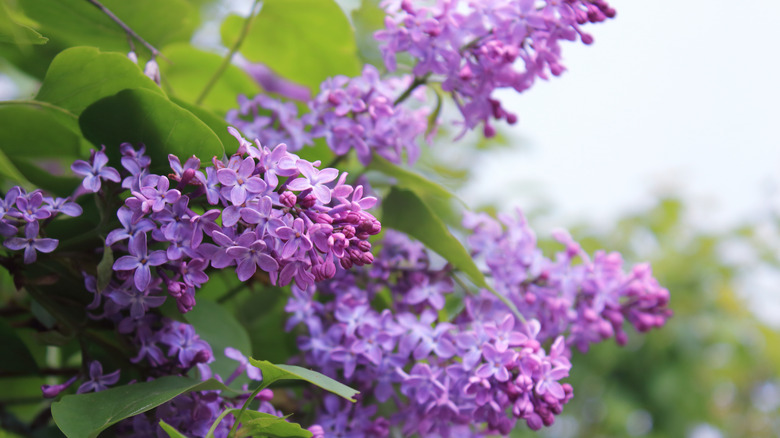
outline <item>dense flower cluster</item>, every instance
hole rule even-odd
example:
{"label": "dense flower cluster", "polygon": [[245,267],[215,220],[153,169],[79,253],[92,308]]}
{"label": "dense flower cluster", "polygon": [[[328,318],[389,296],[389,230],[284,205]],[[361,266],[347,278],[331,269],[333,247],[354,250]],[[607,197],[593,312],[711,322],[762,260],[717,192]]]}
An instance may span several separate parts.
{"label": "dense flower cluster", "polygon": [[492,95],[494,90],[500,88],[511,88],[521,92],[531,87],[537,77],[547,79],[549,73],[557,76],[562,72],[560,40],[575,41],[578,36],[583,43],[590,44],[594,39],[579,27],[588,22],[600,22],[615,16],[615,11],[603,0],[437,0],[432,6],[427,2],[415,2],[408,0],[389,0],[384,3],[388,14],[385,21],[385,28],[374,35],[380,42],[385,63],[390,71],[395,71],[397,54],[407,53],[417,61],[412,70],[417,77],[441,77],[443,90],[450,92],[464,118],[464,128],[470,129],[484,122],[484,134],[489,137],[495,132],[490,123],[491,119],[504,119],[511,124],[516,121],[516,116],[506,111]]}
{"label": "dense flower cluster", "polygon": [[366,64],[360,77],[352,78],[338,76],[325,80],[321,86],[321,91],[310,104],[310,112],[305,116],[313,137],[324,137],[332,150],[338,155],[342,155],[354,149],[361,164],[368,165],[373,152],[395,163],[403,162],[405,150],[407,162],[413,163],[419,156],[420,152],[418,143],[428,128],[428,108],[411,109],[401,104],[396,105],[395,101],[399,96],[412,82],[410,75],[402,78],[381,79],[377,68]]}
{"label": "dense flower cluster", "polygon": [[[466,307],[451,319],[443,319],[448,294],[454,293],[450,267],[434,269],[423,247],[398,233],[387,232],[373,268],[341,273],[333,279],[306,290],[295,288],[286,309],[291,313],[288,330],[302,323],[306,330],[299,343],[307,365],[345,381],[362,391],[363,402],[355,406],[327,399],[318,420],[326,436],[388,436],[391,425],[401,426],[405,436],[415,434],[426,437],[463,437],[496,434],[507,435],[520,418],[533,430],[552,423],[572,395],[572,387],[560,381],[569,375],[572,344],[581,348],[617,333],[618,342],[624,342],[623,321],[628,319],[640,332],[663,324],[671,312],[666,308],[669,292],[659,287],[644,264],[625,275],[618,257],[597,252],[594,263],[563,233],[557,235],[567,246],[554,262],[543,257],[525,221],[513,222],[505,219],[508,230],[487,216],[475,215],[466,218],[466,225],[476,230],[470,239],[476,256],[486,261],[486,273],[493,277],[499,291],[514,301],[528,320],[519,322],[505,305],[487,291],[462,297]],[[374,416],[374,400],[381,403],[391,400],[398,406],[398,413],[388,418]],[[573,267],[571,259],[578,255],[587,261]],[[328,298],[316,302],[315,294]],[[375,311],[378,301],[385,310]]]}
{"label": "dense flower cluster", "polygon": [[[412,77],[381,79],[377,68],[366,64],[360,77],[337,76],[322,82],[320,93],[309,104],[310,112],[299,118],[297,108],[293,103],[280,101],[264,94],[260,94],[251,99],[239,95],[239,108],[228,112],[227,121],[251,138],[256,138],[263,144],[287,143],[291,151],[297,151],[317,138],[323,138],[336,155],[344,155],[354,149],[361,163],[368,164],[374,152],[395,163],[400,163],[405,159],[412,164],[420,156],[419,142],[428,129],[429,108],[412,109],[394,101],[411,85]],[[424,100],[424,89],[416,89],[415,97]]]}
{"label": "dense flower cluster", "polygon": [[[0,200],[0,236],[7,238],[3,243],[6,248],[16,251],[23,251],[23,263],[28,264],[35,262],[39,253],[50,253],[55,250],[59,242],[55,239],[43,237],[41,226],[60,213],[68,216],[75,217],[82,214],[82,208],[69,198],[54,198],[45,196],[40,189],[29,193],[19,186],[13,186]],[[20,230],[25,237],[19,237]]]}
{"label": "dense flower cluster", "polygon": [[[199,337],[191,325],[169,319],[149,310],[160,306],[171,296],[182,313],[195,306],[195,290],[208,281],[207,268],[234,269],[240,281],[250,280],[260,269],[270,283],[284,285],[294,282],[300,289],[334,276],[340,270],[373,262],[369,237],[381,231],[380,223],[367,211],[377,199],[363,196],[363,188],[349,185],[337,169],[323,169],[288,152],[282,143],[272,150],[247,141],[232,129],[239,143],[238,153],[224,161],[213,159],[213,165],[202,168],[194,156],[182,164],[176,156],[169,156],[171,172],[168,176],[151,173],[151,160],[141,145],[138,149],[127,143],[120,146],[122,173],[110,166],[104,150],[94,151],[89,161],[77,161],[71,168],[84,177],[79,193],[94,192],[117,194],[105,182],[119,183],[129,195],[116,213],[120,226],[106,235],[106,244],[114,254],[113,273],[101,291],[96,278],[84,273],[86,289],[95,295],[88,309],[99,311],[91,317],[111,321],[138,352],[132,362],[144,364],[146,378],[185,374],[196,368],[203,379],[213,376],[208,364],[213,361],[211,346]],[[157,409],[153,420],[142,414],[119,428],[129,436],[144,436],[162,419],[191,436],[204,436],[216,417],[226,408],[240,407],[246,397],[223,398],[216,392],[202,392],[182,396]],[[3,234],[16,234],[18,221],[28,221],[25,262],[34,260],[36,251],[53,251],[56,240],[38,238],[38,222],[57,211],[69,214],[81,213],[76,203],[44,198],[39,191],[28,195],[16,187],[3,199]],[[91,361],[88,375],[78,389],[79,393],[103,390],[119,381],[118,371],[104,375],[101,362]],[[243,372],[260,381],[261,375],[236,349],[225,352],[240,363],[233,376],[214,376],[230,382]],[[72,379],[64,384],[42,388],[52,398],[76,380]],[[268,402],[269,392],[260,393],[267,412],[277,414]],[[23,245],[12,238],[5,242],[10,249],[22,249]],[[225,436],[232,420],[224,421],[217,436]]]}

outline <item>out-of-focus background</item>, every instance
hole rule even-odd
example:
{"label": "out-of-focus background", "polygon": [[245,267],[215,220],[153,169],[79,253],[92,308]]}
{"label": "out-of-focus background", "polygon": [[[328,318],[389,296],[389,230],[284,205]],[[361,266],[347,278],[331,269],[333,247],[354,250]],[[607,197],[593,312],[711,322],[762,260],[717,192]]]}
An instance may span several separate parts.
{"label": "out-of-focus background", "polygon": [[[443,125],[439,138],[417,168],[454,189],[471,207],[507,211],[522,207],[542,240],[555,227],[568,227],[590,253],[601,248],[622,252],[630,262],[650,261],[660,282],[670,290],[675,315],[665,329],[634,337],[624,349],[609,342],[595,346],[587,355],[576,354],[571,379],[576,395],[554,426],[537,434],[520,429],[516,437],[776,437],[780,435],[780,142],[776,130],[780,116],[780,87],[776,80],[780,55],[774,44],[780,2],[765,0],[689,0],[684,2],[611,0],[618,13],[617,19],[587,29],[596,37],[592,47],[573,43],[563,47],[567,72],[520,95],[508,92],[499,97],[521,119],[515,127],[502,127],[496,140],[455,147],[450,143],[455,131]],[[32,96],[38,84],[0,59],[0,100]],[[225,0],[202,15],[219,18],[231,11],[246,13],[251,2]],[[218,39],[219,29],[206,23],[197,37],[205,47]],[[361,0],[339,0],[348,13],[361,5]]]}

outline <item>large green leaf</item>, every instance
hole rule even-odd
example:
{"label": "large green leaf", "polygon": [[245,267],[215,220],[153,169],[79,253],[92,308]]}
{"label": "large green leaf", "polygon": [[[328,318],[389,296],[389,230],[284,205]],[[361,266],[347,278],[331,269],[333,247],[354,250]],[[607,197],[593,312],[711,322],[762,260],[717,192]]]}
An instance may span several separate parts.
{"label": "large green leaf", "polygon": [[222,143],[215,133],[202,121],[190,112],[184,109],[157,93],[146,89],[132,89],[122,91],[113,96],[102,99],[88,107],[80,116],[79,123],[84,134],[95,145],[106,145],[110,156],[118,157],[118,145],[124,142],[145,144],[152,159],[152,169],[167,169],[167,154],[173,154],[183,159],[192,155],[199,157],[203,161],[210,161],[213,156],[222,157],[224,153]]}
{"label": "large green leaf", "polygon": [[386,159],[375,154],[368,169],[376,170],[396,180],[396,186],[404,188],[412,191],[422,199],[429,198],[435,198],[449,200],[454,198],[459,200],[454,194],[439,184],[426,178],[421,175],[392,163]]}
{"label": "large green leaf", "polygon": [[[252,354],[249,336],[246,331],[230,312],[214,301],[199,299],[197,305],[185,315],[186,320],[195,328],[197,334],[211,345],[215,360],[210,366],[213,372],[220,375],[223,379],[227,379],[238,366],[238,362],[225,356],[224,351],[226,347],[232,347],[240,351],[248,357]],[[247,378],[237,380],[238,384],[248,383]]]}
{"label": "large green leaf", "polygon": [[182,100],[172,95],[170,99],[179,106],[189,111],[210,127],[213,132],[219,137],[225,149],[225,152],[229,155],[235,152],[239,145],[238,141],[230,134],[227,129],[229,125],[226,121],[209,110],[191,103]]}
{"label": "large green leaf", "polygon": [[58,195],[66,195],[71,193],[61,193],[56,190],[66,186],[72,189],[75,184],[47,184],[48,180],[71,177],[70,164],[73,160],[84,157],[88,150],[89,144],[81,135],[76,116],[66,110],[44,102],[27,101],[0,102],[0,126],[14,127],[11,129],[0,129],[0,176],[19,184],[26,185],[29,189],[31,183],[46,189],[54,189]]}
{"label": "large green leaf", "polygon": [[227,389],[223,384],[213,379],[201,382],[184,377],[168,376],[153,381],[121,386],[96,393],[63,396],[61,400],[54,403],[51,408],[53,418],[60,429],[68,438],[93,438],[112,425],[124,419],[150,410],[168,401],[181,394],[194,391],[217,390]]}
{"label": "large green leaf", "polygon": [[[38,30],[51,39],[50,43],[64,48],[81,45],[98,47],[102,49],[127,53],[130,49],[126,33],[102,11],[84,0],[60,0],[52,1],[30,0],[17,0],[26,15],[39,25]],[[179,41],[189,41],[199,22],[199,13],[197,8],[185,0],[101,0],[102,4],[110,10],[140,36],[158,48]],[[136,42],[136,49],[140,52],[146,51]]]}
{"label": "large green leaf", "polygon": [[[265,0],[261,10],[240,50],[243,55],[251,61],[264,63],[277,73],[291,80],[308,86],[317,91],[321,82],[328,77],[341,74],[352,76],[360,73],[361,64],[358,57],[354,34],[349,22],[342,9],[332,0]],[[223,43],[229,47],[237,40],[245,18],[233,15],[226,19],[222,26]]]}
{"label": "large green leaf", "polygon": [[163,95],[162,90],[149,78],[144,75],[141,68],[121,53],[102,52],[94,47],[73,47],[58,54],[51,63],[36,99],[57,105],[78,115],[89,105],[102,98],[111,96],[122,90],[132,88],[144,88]]}
{"label": "large green leaf", "polygon": [[359,392],[331,378],[317,372],[297,366],[280,364],[273,364],[267,361],[249,358],[250,363],[261,369],[263,376],[263,386],[266,387],[274,382],[281,380],[301,380],[306,381],[326,390],[342,397],[350,401],[355,402],[354,396]]}
{"label": "large green leaf", "polygon": [[[165,84],[170,86],[172,94],[188,102],[195,102],[206,85],[217,70],[223,61],[223,57],[216,54],[202,51],[187,44],[177,44],[164,48],[164,54],[173,62],[169,63],[160,63],[161,72],[165,80]],[[201,105],[206,108],[224,114],[229,110],[238,106],[236,98],[240,93],[252,97],[261,91],[258,85],[245,71],[234,65],[229,65]]]}

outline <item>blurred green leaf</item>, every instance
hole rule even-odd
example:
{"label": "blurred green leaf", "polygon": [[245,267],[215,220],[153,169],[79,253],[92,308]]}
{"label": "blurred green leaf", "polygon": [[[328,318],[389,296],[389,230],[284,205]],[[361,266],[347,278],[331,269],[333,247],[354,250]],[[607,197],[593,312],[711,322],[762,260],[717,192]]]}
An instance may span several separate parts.
{"label": "blurred green leaf", "polygon": [[[50,38],[50,43],[63,48],[74,46],[93,46],[105,50],[127,53],[130,49],[126,33],[104,13],[94,6],[83,0],[63,0],[51,1],[29,0],[17,0],[24,13],[38,24],[38,30]],[[141,37],[158,48],[179,41],[189,41],[199,22],[199,13],[197,8],[184,0],[134,0],[130,2],[122,0],[101,0],[102,4],[110,10]],[[146,51],[139,43],[135,42],[137,51]]]}
{"label": "blurred green leaf", "polygon": [[121,53],[102,52],[95,47],[74,47],[64,51],[55,57],[50,66],[36,99],[52,103],[78,115],[89,105],[102,98],[114,95],[123,89],[143,88],[164,96],[164,92],[153,81],[144,75],[142,69]]}
{"label": "blurred green leaf", "polygon": [[76,116],[65,109],[48,103],[35,101],[8,101],[0,103],[0,125],[15,128],[0,130],[0,143],[3,151],[10,157],[23,157],[39,159],[43,157],[80,157],[89,144],[81,135]]}
{"label": "blurred green leaf", "polygon": [[267,361],[249,358],[250,363],[258,368],[262,371],[263,379],[263,386],[266,387],[275,382],[281,380],[301,380],[306,381],[355,403],[354,396],[359,392],[331,378],[317,372],[297,366],[280,364],[273,364]]}
{"label": "blurred green leaf", "polygon": [[95,438],[102,431],[121,420],[150,410],[182,394],[194,391],[217,390],[227,390],[223,384],[213,379],[200,382],[185,377],[167,376],[153,381],[115,387],[101,392],[65,396],[59,401],[53,403],[51,409],[53,418],[60,429],[68,438]]}
{"label": "blurred green leaf", "polygon": [[[265,0],[261,10],[240,50],[247,59],[253,62],[261,62],[285,78],[308,86],[317,93],[323,79],[340,74],[354,76],[360,74],[361,64],[358,58],[354,34],[347,18],[340,7],[332,0]],[[233,14],[225,20],[222,26],[222,42],[230,48],[237,39],[245,18]]]}
{"label": "blurred green leaf", "polygon": [[86,138],[96,145],[106,145],[110,157],[118,158],[118,147],[122,142],[143,143],[152,159],[152,169],[168,169],[167,154],[174,154],[182,159],[194,155],[204,161],[210,161],[213,156],[222,157],[224,153],[221,140],[206,124],[190,112],[180,107],[159,94],[145,89],[123,90],[114,96],[102,99],[88,107],[79,118],[79,123]]}
{"label": "blurred green leaf", "polygon": [[229,134],[227,129],[229,125],[225,120],[209,110],[191,103],[182,100],[172,95],[170,100],[183,108],[191,112],[207,125],[218,136],[222,143],[227,154],[230,155],[238,149],[238,142],[235,137]]}
{"label": "blurred green leaf", "polygon": [[11,16],[10,12],[7,6],[4,2],[0,2],[0,43],[7,43],[19,45],[37,45],[44,44],[49,40],[32,28],[16,22]]}
{"label": "blurred green leaf", "polygon": [[384,62],[376,40],[373,37],[374,32],[384,28],[384,21],[386,14],[378,5],[377,1],[369,0],[362,0],[359,8],[352,10],[351,15],[355,30],[355,34],[357,42],[358,52],[363,61],[374,65],[380,69],[384,69]]}
{"label": "blurred green leaf", "polygon": [[[231,346],[249,357],[252,353],[249,336],[243,326],[238,322],[233,314],[227,311],[224,307],[213,301],[203,299],[199,299],[196,306],[189,312],[184,315],[186,321],[194,327],[197,334],[211,346],[215,361],[209,365],[214,373],[226,378],[232,374],[238,366],[238,362],[225,356],[224,349]],[[247,377],[243,376],[235,382],[239,386],[248,382]]]}
{"label": "blurred green leaf", "polygon": [[97,292],[102,293],[109,284],[113,275],[113,269],[114,259],[112,250],[109,245],[104,245],[103,255],[97,267]]}
{"label": "blurred green leaf", "polygon": [[37,363],[24,343],[19,337],[12,326],[4,319],[0,319],[0,371],[13,373],[36,374],[38,370]]}
{"label": "blurred green leaf", "polygon": [[[161,62],[160,69],[166,85],[170,86],[172,94],[188,102],[195,102],[209,80],[223,61],[223,56],[199,50],[187,44],[177,44],[164,48],[164,53],[171,63]],[[243,94],[252,97],[260,92],[259,86],[246,72],[234,65],[229,65],[227,69],[218,80],[202,104],[204,108],[224,114],[230,109],[238,107],[236,97]]]}
{"label": "blurred green leaf", "polygon": [[168,436],[170,438],[187,438],[186,436],[178,431],[172,426],[166,423],[162,420],[160,420],[158,424]]}
{"label": "blurred green leaf", "polygon": [[435,198],[446,200],[455,199],[459,199],[448,190],[436,182],[432,181],[417,173],[394,164],[382,157],[375,154],[368,169],[375,170],[393,178],[396,180],[396,186],[402,188],[410,190],[422,199]]}
{"label": "blurred green leaf", "polygon": [[244,421],[242,426],[237,433],[237,438],[249,436],[255,436],[273,438],[308,438],[313,436],[312,432],[304,429],[297,423],[288,422],[285,418],[281,418],[273,415],[260,412],[252,412],[252,419],[248,421]]}

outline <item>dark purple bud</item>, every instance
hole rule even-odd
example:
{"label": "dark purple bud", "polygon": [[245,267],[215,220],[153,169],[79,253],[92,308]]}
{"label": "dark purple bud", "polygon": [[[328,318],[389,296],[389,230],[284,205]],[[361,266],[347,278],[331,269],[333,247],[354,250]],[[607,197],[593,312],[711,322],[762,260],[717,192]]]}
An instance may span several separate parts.
{"label": "dark purple bud", "polygon": [[297,202],[297,196],[293,193],[289,191],[286,191],[280,195],[279,199],[281,204],[289,208],[293,208]]}
{"label": "dark purple bud", "polygon": [[308,194],[301,199],[299,200],[301,207],[306,208],[312,208],[316,203],[317,197],[312,194]]}
{"label": "dark purple bud", "polygon": [[355,230],[354,226],[350,225],[345,225],[342,229],[342,234],[348,239],[355,237],[356,230]]}
{"label": "dark purple bud", "polygon": [[340,263],[342,267],[343,268],[347,270],[349,269],[353,266],[353,262],[352,261],[349,257],[345,257],[345,258],[340,259]]}
{"label": "dark purple bud", "polygon": [[213,354],[209,351],[204,349],[205,350],[201,350],[196,353],[193,359],[192,364],[202,363],[206,363],[211,360]]}
{"label": "dark purple bud", "polygon": [[370,245],[372,244],[367,241],[363,240],[357,242],[357,248],[362,251],[364,252],[368,252],[370,251],[372,246]]}

